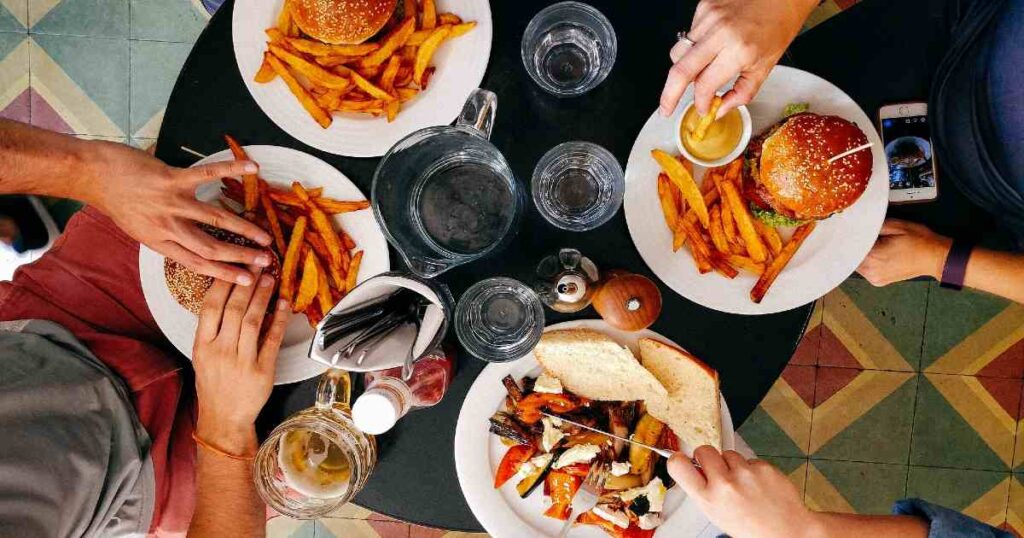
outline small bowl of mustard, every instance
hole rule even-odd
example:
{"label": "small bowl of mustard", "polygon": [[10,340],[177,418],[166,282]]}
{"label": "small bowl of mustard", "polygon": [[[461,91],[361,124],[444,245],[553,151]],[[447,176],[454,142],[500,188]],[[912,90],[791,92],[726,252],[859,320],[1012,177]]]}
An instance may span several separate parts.
{"label": "small bowl of mustard", "polygon": [[702,139],[695,137],[694,132],[702,117],[691,100],[686,106],[679,118],[676,128],[676,144],[682,155],[693,163],[708,168],[722,166],[734,160],[742,154],[747,146],[752,135],[752,120],[747,106],[738,106],[711,123]]}

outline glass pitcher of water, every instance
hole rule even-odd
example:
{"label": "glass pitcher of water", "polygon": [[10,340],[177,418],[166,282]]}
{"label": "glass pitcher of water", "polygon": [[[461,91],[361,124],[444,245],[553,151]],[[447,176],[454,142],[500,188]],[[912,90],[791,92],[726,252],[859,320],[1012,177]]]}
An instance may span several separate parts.
{"label": "glass pitcher of water", "polygon": [[349,372],[331,368],[322,377],[318,387],[315,405],[290,417],[273,431],[257,452],[254,464],[254,478],[259,495],[274,510],[289,517],[301,519],[311,519],[326,516],[351,500],[364,486],[376,463],[376,443],[374,438],[359,431],[351,420],[349,404],[351,388]]}
{"label": "glass pitcher of water", "polygon": [[374,175],[371,198],[375,216],[389,241],[399,252],[412,271],[424,278],[432,278],[451,268],[485,256],[511,236],[521,214],[525,196],[505,158],[489,140],[495,117],[497,99],[494,93],[477,88],[469,97],[455,125],[431,127],[414,132],[397,143],[383,158]]}

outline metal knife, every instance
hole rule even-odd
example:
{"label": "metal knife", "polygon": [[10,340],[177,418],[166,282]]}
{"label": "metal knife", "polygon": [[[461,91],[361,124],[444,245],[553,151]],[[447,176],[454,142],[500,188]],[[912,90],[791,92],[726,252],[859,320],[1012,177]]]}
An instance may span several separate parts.
{"label": "metal knife", "polygon": [[639,442],[612,434],[608,432],[585,425],[544,411],[539,411],[544,415],[581,428],[604,435],[611,438],[648,449],[666,458],[670,458],[675,452],[670,450],[654,447],[644,443]]}

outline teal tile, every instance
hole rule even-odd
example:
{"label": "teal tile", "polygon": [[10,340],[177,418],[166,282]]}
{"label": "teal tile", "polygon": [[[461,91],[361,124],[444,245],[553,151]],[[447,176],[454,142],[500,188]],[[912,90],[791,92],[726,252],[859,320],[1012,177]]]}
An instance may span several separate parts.
{"label": "teal tile", "polygon": [[62,0],[58,2],[51,0],[29,0],[29,17],[32,33],[45,34],[110,37],[128,37],[129,21],[129,11],[128,0]]}
{"label": "teal tile", "polygon": [[190,43],[194,42],[207,23],[209,16],[198,1],[184,0],[131,0],[131,37],[137,39]]}
{"label": "teal tile", "polygon": [[[983,379],[939,374],[927,374],[920,377],[910,456],[910,465],[1001,471],[1008,471],[1012,456],[1015,432],[1002,429],[998,422],[992,420],[991,413],[998,411],[988,407],[986,403],[992,400],[998,402],[1014,399],[1008,403],[1015,411],[1019,404],[1021,381],[986,377],[983,384],[975,383]],[[988,395],[978,395],[979,385]],[[1016,417],[1010,419],[1015,426]]]}
{"label": "teal tile", "polygon": [[864,514],[890,514],[893,502],[905,497],[908,469],[906,465],[855,462],[851,461],[832,461],[812,459],[810,463],[813,469],[809,470],[805,501],[816,508],[825,511],[851,511]]}
{"label": "teal tile", "polygon": [[807,439],[810,429],[810,420],[806,421],[806,424],[799,424],[801,431],[797,433],[798,440],[794,441],[764,409],[758,406],[737,430],[758,456],[795,457],[805,456],[807,451]]}
{"label": "teal tile", "polygon": [[28,0],[0,0],[0,32],[26,32],[27,28],[23,21],[28,21]]}
{"label": "teal tile", "polygon": [[159,132],[160,120],[180,70],[188,56],[191,48],[191,44],[147,41],[132,41],[130,47],[131,82],[130,131],[134,137],[155,138]]}
{"label": "teal tile", "polygon": [[[961,512],[973,506],[984,513],[975,513],[971,510],[967,511],[968,515],[985,519],[987,515],[1005,513],[1009,495],[1010,473],[961,469],[921,467],[911,466],[907,486],[907,496],[917,498]],[[995,521],[996,526],[1003,521]]]}
{"label": "teal tile", "polygon": [[[86,105],[78,100],[86,98],[99,108],[120,131],[116,136],[122,136],[128,131],[129,107],[129,43],[127,39],[113,39],[90,37],[47,35],[35,35],[34,39],[47,55],[74,84],[72,88],[56,79],[48,90],[56,94],[57,102],[48,103],[57,114],[75,116],[75,107]],[[116,133],[79,130],[83,134],[99,134],[112,136]],[[35,64],[43,61],[32,56],[33,78],[37,75]]]}
{"label": "teal tile", "polygon": [[[924,331],[928,291],[928,282],[902,282],[883,287],[875,287],[863,279],[849,278],[841,285],[841,289],[872,324],[896,349],[912,368],[917,368],[920,361],[922,342]],[[837,307],[831,296],[826,296],[824,307],[826,311]],[[829,357],[823,354],[818,361],[821,365],[841,366],[829,362]]]}
{"label": "teal tile", "polygon": [[969,290],[957,291],[941,288],[937,283],[930,283],[929,299],[926,319],[921,370],[925,369],[968,336],[980,328],[1009,305],[1009,301],[986,293]]}

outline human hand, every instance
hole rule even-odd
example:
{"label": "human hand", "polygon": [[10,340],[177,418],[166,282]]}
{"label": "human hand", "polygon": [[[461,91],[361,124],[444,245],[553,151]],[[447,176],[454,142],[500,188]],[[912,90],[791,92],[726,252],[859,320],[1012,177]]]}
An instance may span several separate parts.
{"label": "human hand", "polygon": [[196,224],[203,223],[235,233],[266,247],[273,239],[258,226],[222,208],[195,200],[195,191],[201,185],[224,177],[257,172],[257,165],[251,162],[223,162],[183,169],[171,167],[144,152],[122,144],[93,142],[94,163],[82,178],[81,198],[106,214],[133,239],[199,273],[220,279],[245,285],[253,283],[253,273],[232,264],[253,265],[264,268],[271,263],[270,254],[264,251],[219,241],[200,229]]}
{"label": "human hand", "polygon": [[260,335],[269,302],[274,290],[274,278],[263,274],[254,286],[237,286],[224,281],[216,281],[207,292],[200,315],[193,350],[193,363],[199,412],[197,435],[232,453],[248,453],[253,437],[255,419],[271,394],[277,358],[286,325],[291,313],[288,302],[282,299],[278,300],[271,323],[261,343]]}
{"label": "human hand", "polygon": [[920,276],[929,276],[940,280],[948,251],[952,243],[951,239],[938,235],[923,225],[896,219],[886,219],[881,230],[877,242],[856,271],[876,286],[883,286],[899,281]]}
{"label": "human hand", "polygon": [[700,463],[703,473],[683,454],[676,454],[668,462],[668,472],[696,502],[712,523],[734,538],[788,538],[815,535],[813,530],[818,522],[815,514],[804,505],[796,488],[784,475],[769,463],[759,460],[748,460],[734,451],[719,452],[711,446],[701,446],[694,453],[695,459]]}
{"label": "human hand", "polygon": [[672,114],[689,84],[693,82],[695,86],[695,104],[699,113],[706,114],[717,91],[738,75],[733,88],[724,94],[719,117],[736,107],[751,102],[772,69],[799,31],[807,17],[817,4],[817,0],[701,0],[696,10],[688,36],[696,44],[692,46],[681,40],[670,50],[672,65],[660,101],[660,114],[667,116]]}

